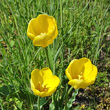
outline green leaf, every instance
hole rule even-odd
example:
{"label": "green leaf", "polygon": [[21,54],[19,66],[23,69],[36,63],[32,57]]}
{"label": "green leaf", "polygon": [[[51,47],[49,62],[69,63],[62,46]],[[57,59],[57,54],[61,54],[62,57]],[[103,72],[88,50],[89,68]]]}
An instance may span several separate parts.
{"label": "green leaf", "polygon": [[50,103],[49,108],[49,110],[55,110],[54,103],[52,103],[54,102]]}
{"label": "green leaf", "polygon": [[10,42],[10,46],[13,47],[15,43],[15,41],[11,40]]}
{"label": "green leaf", "polygon": [[78,89],[74,91],[71,98],[69,100],[67,104],[67,108],[73,107],[72,106],[72,105],[75,100],[78,93]]}
{"label": "green leaf", "polygon": [[52,52],[49,46],[48,47],[48,54],[50,66],[50,67],[53,71],[53,59]]}
{"label": "green leaf", "polygon": [[41,109],[44,104],[45,106],[46,100],[45,98],[40,98],[40,107]]}
{"label": "green leaf", "polygon": [[34,109],[35,110],[39,110],[37,108],[37,104],[35,104],[33,105]]}
{"label": "green leaf", "polygon": [[54,59],[54,63],[56,63],[57,58],[61,50],[63,45],[61,45],[58,49],[55,55]]}

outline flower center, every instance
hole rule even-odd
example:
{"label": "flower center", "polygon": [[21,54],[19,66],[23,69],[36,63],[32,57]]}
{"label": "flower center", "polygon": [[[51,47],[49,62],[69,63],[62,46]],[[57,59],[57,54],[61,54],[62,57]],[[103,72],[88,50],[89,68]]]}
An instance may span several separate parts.
{"label": "flower center", "polygon": [[45,35],[47,34],[45,33],[40,33],[40,35],[44,36]]}
{"label": "flower center", "polygon": [[78,74],[78,79],[82,79],[83,76],[79,75]]}
{"label": "flower center", "polygon": [[83,75],[82,74],[84,73],[81,72],[78,76],[79,81],[81,79],[83,79]]}
{"label": "flower center", "polygon": [[36,88],[38,90],[41,92],[47,91],[46,85],[42,84],[40,83],[42,82],[39,82]]}

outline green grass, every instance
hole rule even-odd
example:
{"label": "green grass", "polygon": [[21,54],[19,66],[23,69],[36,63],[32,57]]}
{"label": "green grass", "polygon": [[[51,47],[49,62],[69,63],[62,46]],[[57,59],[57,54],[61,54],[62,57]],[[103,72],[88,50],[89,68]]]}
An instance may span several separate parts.
{"label": "green grass", "polygon": [[[28,23],[31,19],[37,17],[39,14],[46,13],[55,17],[57,22],[59,33],[53,44],[49,46],[53,54],[52,55],[54,59],[54,73],[61,78],[61,83],[56,92],[55,96],[59,98],[60,96],[61,100],[58,98],[57,106],[57,110],[63,109],[59,108],[64,106],[64,102],[61,101],[66,99],[64,99],[67,91],[68,86],[67,84],[68,80],[65,75],[65,70],[72,59],[77,58],[85,57],[90,58],[93,63],[98,67],[99,74],[95,84],[89,87],[91,92],[91,96],[95,94],[93,91],[98,88],[102,87],[103,88],[109,88],[110,85],[108,79],[110,79],[109,70],[110,66],[110,1],[108,0],[49,0],[1,0],[0,3],[0,105],[0,109],[5,110],[32,110],[36,108],[37,101],[37,97],[32,92],[30,88],[30,76],[33,69],[38,68],[42,68],[48,66],[46,62],[46,58],[44,50],[40,47],[34,47],[31,40],[27,36],[26,34]],[[84,103],[87,110],[96,109],[96,105],[100,108],[100,98],[106,98],[101,96],[97,99],[93,97],[89,99],[88,103]],[[51,102],[51,97],[41,99],[43,105],[44,103],[43,109],[47,110],[49,105]],[[77,106],[72,105],[78,110],[82,104],[76,97],[78,102]],[[88,97],[89,90],[85,90],[85,97]],[[110,98],[110,95],[107,90],[102,95],[108,92]],[[99,79],[103,77],[103,81]],[[106,107],[101,105],[101,108]],[[82,96],[77,97],[83,97]]]}

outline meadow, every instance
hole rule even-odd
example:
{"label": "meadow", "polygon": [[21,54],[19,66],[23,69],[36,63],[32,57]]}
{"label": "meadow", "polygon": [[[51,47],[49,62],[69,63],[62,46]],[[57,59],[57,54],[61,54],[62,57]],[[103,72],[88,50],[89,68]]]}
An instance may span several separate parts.
{"label": "meadow", "polygon": [[[27,29],[29,21],[33,18],[35,18],[40,14],[47,14],[54,17],[57,22],[58,31],[58,35],[52,44],[48,46],[48,49],[51,54],[49,54],[52,59],[53,63],[53,70],[54,74],[60,78],[60,84],[54,94],[55,102],[55,108],[53,108],[52,101],[52,96],[40,98],[40,106],[41,110],[63,110],[65,106],[66,96],[68,89],[72,86],[68,85],[68,80],[65,74],[65,70],[69,64],[71,60],[80,58],[85,57],[90,59],[94,65],[96,65],[98,69],[98,74],[95,83],[91,85],[84,89],[79,89],[79,92],[75,99],[72,103],[72,107],[69,108],[69,110],[110,110],[110,48],[110,0],[0,0],[0,110],[37,110],[37,103],[38,96],[34,95],[31,89],[30,82],[31,74],[32,70],[37,68],[40,69],[48,66],[45,53],[44,48],[33,45],[32,41],[28,38],[27,33]],[[72,97],[73,89],[70,93],[68,97]]]}

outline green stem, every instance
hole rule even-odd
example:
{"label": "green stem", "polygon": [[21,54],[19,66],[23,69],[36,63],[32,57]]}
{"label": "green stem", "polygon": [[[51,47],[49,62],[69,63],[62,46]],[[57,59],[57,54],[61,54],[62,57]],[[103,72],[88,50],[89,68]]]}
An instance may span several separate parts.
{"label": "green stem", "polygon": [[54,103],[54,101],[53,98],[54,100],[54,95],[52,93],[52,103]]}
{"label": "green stem", "polygon": [[[48,51],[49,47],[46,47],[45,50],[47,61],[50,69],[53,71],[53,64],[52,61],[53,63],[52,56],[49,57],[49,53],[50,54]],[[52,97],[52,102],[54,105],[55,108],[55,97],[53,92]],[[50,51],[50,50],[49,49],[49,51]],[[50,57],[51,57],[51,58],[50,59]]]}
{"label": "green stem", "polygon": [[[72,86],[68,91],[67,95],[66,96],[65,109],[66,110],[68,110],[67,104],[68,102],[68,97],[71,92],[73,88]],[[73,92],[75,93],[74,96],[74,101],[78,93],[78,89],[77,89]]]}
{"label": "green stem", "polygon": [[40,96],[38,96],[38,101],[37,99],[38,103],[38,110],[40,110]]}
{"label": "green stem", "polygon": [[48,47],[46,47],[45,50],[47,60],[49,68],[53,71],[53,66],[50,61],[48,53]]}
{"label": "green stem", "polygon": [[65,106],[65,110],[67,110],[67,108],[68,96],[73,88],[72,86],[68,91],[68,93],[66,95],[66,99]]}

